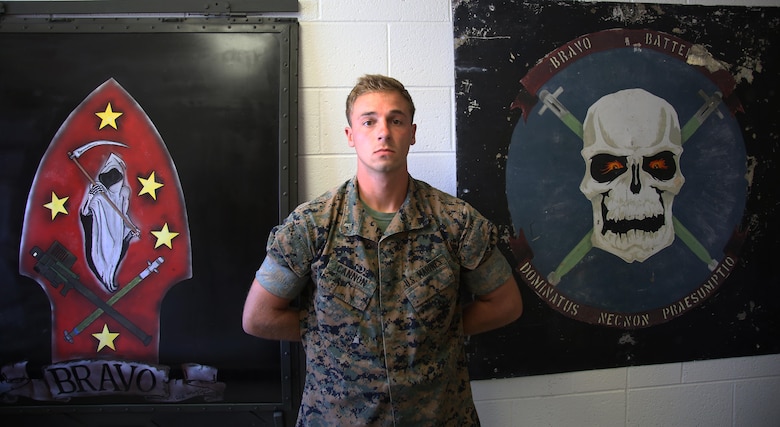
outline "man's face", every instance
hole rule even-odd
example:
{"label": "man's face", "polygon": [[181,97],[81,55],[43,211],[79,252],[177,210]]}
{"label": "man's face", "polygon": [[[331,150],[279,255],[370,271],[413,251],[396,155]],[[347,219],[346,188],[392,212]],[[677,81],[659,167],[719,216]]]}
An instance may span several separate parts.
{"label": "man's face", "polygon": [[395,92],[371,92],[359,96],[355,101],[350,118],[351,126],[345,128],[349,146],[355,148],[358,159],[358,171],[384,173],[396,171],[400,168],[406,171],[406,159],[410,146],[415,143],[416,124],[412,123],[411,111],[407,101],[399,94]]}

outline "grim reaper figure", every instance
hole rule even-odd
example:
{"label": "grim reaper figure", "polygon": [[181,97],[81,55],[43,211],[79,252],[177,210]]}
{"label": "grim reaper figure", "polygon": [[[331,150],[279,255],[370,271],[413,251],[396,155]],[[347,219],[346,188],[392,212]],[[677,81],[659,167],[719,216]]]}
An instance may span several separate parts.
{"label": "grim reaper figure", "polygon": [[132,235],[132,231],[126,224],[120,212],[127,214],[129,203],[130,188],[125,181],[126,165],[122,159],[112,152],[101,169],[94,184],[90,185],[81,210],[81,218],[85,236],[85,250],[89,266],[106,289],[110,292],[115,292],[118,288],[116,281],[116,272],[128,248]]}

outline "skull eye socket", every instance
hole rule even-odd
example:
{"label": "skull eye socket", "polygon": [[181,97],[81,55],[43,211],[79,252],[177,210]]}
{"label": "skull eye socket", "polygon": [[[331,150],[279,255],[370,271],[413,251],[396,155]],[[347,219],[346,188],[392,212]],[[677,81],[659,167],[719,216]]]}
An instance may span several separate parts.
{"label": "skull eye socket", "polygon": [[673,153],[668,151],[664,151],[652,156],[644,157],[642,166],[643,170],[655,178],[662,181],[666,181],[673,178],[675,176],[677,169]]}
{"label": "skull eye socket", "polygon": [[627,171],[627,157],[623,156],[616,156],[609,154],[597,154],[591,158],[591,166],[590,173],[594,180],[600,183],[608,182],[613,180]]}

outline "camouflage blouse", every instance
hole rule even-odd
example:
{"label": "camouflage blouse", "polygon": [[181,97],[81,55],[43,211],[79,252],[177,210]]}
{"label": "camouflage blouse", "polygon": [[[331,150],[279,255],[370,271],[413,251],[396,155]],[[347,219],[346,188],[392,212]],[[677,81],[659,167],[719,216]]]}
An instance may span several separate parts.
{"label": "camouflage blouse", "polygon": [[496,247],[498,237],[496,227],[465,202],[411,178],[407,198],[383,234],[362,206],[354,179],[295,209],[283,223],[272,230],[267,247],[267,257],[257,274],[258,281],[270,292],[284,298],[301,297],[301,334],[306,355],[307,371],[298,426],[473,426],[480,425],[471,393],[463,346],[461,286],[471,294],[486,294],[504,283],[512,273],[507,261]]}

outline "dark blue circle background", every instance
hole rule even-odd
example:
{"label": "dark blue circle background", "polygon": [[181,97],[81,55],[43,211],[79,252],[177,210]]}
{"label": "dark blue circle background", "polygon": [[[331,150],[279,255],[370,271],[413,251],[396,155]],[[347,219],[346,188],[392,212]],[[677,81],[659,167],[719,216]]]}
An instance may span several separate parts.
{"label": "dark blue circle background", "polygon": [[[582,141],[549,110],[540,116],[538,112],[543,105],[540,101],[529,114],[526,122],[519,121],[513,133],[507,161],[506,181],[508,205],[515,231],[522,229],[534,254],[532,263],[544,276],[554,270],[567,254],[592,228],[592,206],[578,188],[586,168],[580,153]],[[742,219],[747,193],[747,157],[739,125],[723,104],[717,107],[723,118],[713,113],[684,144],[679,167],[686,180],[673,205],[673,215],[691,232],[716,260],[723,259],[723,248]],[[643,262],[627,263],[618,257],[594,247],[557,285],[558,291],[577,303],[608,311],[635,313],[664,307],[677,301],[700,286],[712,273],[676,235],[674,243]],[[560,86],[565,90],[557,97],[579,121],[584,121],[588,107],[604,95],[628,88],[642,88],[668,101],[676,109],[682,127],[705,102],[698,92],[702,90],[709,95],[720,89],[703,74],[683,61],[655,51],[620,48],[585,56],[551,77],[541,88],[553,93]]]}

